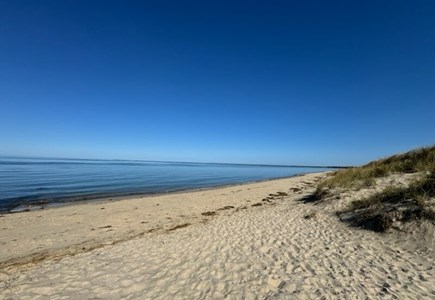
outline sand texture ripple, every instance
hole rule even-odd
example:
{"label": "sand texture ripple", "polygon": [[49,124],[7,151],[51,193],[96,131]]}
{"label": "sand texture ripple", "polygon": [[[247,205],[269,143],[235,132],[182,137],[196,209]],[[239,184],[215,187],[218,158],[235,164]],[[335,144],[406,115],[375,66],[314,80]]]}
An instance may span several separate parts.
{"label": "sand texture ripple", "polygon": [[300,193],[266,201],[260,206],[250,206],[245,209],[230,209],[224,214],[210,217],[208,222],[195,224],[163,233],[151,233],[128,241],[57,259],[48,259],[33,265],[4,268],[0,273],[0,298],[6,299],[225,299],[435,299],[435,284],[433,262],[429,258],[409,252],[390,243],[381,235],[369,231],[352,229],[339,222],[333,214],[298,201]]}

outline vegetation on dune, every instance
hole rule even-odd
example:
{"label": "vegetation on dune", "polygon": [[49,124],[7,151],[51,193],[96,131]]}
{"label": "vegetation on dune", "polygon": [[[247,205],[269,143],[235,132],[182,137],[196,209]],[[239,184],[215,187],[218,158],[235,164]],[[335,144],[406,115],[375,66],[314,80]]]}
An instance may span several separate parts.
{"label": "vegetation on dune", "polygon": [[435,145],[430,147],[426,147],[410,151],[406,153],[392,156],[385,159],[380,160],[372,162],[366,165],[367,167],[374,166],[380,168],[384,168],[391,172],[395,172],[410,173],[420,171],[430,171],[435,169]]}
{"label": "vegetation on dune", "polygon": [[409,201],[414,200],[418,205],[422,205],[428,198],[435,197],[435,169],[432,171],[425,175],[424,178],[418,180],[412,183],[407,187],[388,187],[382,191],[371,196],[365,199],[353,201],[350,206],[351,209],[361,209],[368,208],[372,206],[381,205],[384,203],[388,203],[392,204],[399,203],[405,201]]}
{"label": "vegetation on dune", "polygon": [[341,213],[351,213],[351,217],[347,220],[353,225],[381,232],[390,228],[393,224],[393,220],[404,222],[426,220],[435,224],[435,208],[430,199],[435,197],[435,169],[423,178],[412,183],[407,187],[388,187],[382,191],[367,198],[350,202],[348,210]]}
{"label": "vegetation on dune", "polygon": [[331,177],[322,182],[319,186],[321,188],[332,188],[341,187],[346,188],[353,187],[358,188],[370,186],[375,184],[377,178],[386,176],[391,173],[409,173],[435,170],[435,146],[431,146],[415,150],[402,154],[395,155],[387,158],[371,162],[365,165],[358,167],[336,171]]}
{"label": "vegetation on dune", "polygon": [[369,187],[376,183],[376,178],[386,176],[392,173],[407,173],[420,172],[421,176],[407,186],[388,186],[383,190],[368,197],[352,201],[346,210],[338,213],[339,217],[355,226],[381,232],[386,231],[397,221],[404,223],[411,221],[417,221],[426,220],[435,224],[435,207],[432,201],[435,197],[435,146],[415,150],[372,162],[360,167],[337,171],[332,176],[320,183],[317,189],[305,202],[316,202],[327,198],[331,199],[335,188],[360,188]]}

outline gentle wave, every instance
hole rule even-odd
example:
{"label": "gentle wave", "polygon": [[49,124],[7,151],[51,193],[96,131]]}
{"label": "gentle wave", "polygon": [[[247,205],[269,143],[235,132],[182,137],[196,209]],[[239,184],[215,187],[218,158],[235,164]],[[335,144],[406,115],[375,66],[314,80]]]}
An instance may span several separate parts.
{"label": "gentle wave", "polygon": [[303,173],[322,171],[326,168],[248,165],[216,164],[189,163],[179,162],[121,161],[57,159],[0,158],[0,211],[9,211],[18,206],[40,203],[55,203],[102,196],[137,194],[158,193],[211,187],[291,176]]}

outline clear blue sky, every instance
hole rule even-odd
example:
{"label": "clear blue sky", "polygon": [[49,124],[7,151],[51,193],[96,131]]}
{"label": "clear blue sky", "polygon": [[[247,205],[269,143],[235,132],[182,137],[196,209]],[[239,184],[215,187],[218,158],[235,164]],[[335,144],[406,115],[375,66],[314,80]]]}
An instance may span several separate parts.
{"label": "clear blue sky", "polygon": [[0,1],[0,154],[25,156],[138,159],[217,162],[316,164],[357,164],[386,155],[435,142],[435,1],[37,1]]}

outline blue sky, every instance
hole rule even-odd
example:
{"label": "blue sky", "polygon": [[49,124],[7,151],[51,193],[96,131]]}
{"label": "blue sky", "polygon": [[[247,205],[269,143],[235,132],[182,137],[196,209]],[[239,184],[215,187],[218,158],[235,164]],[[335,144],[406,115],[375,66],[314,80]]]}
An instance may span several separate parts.
{"label": "blue sky", "polygon": [[358,164],[390,154],[435,143],[435,2],[427,1],[0,1],[0,155],[133,159],[284,164]]}

